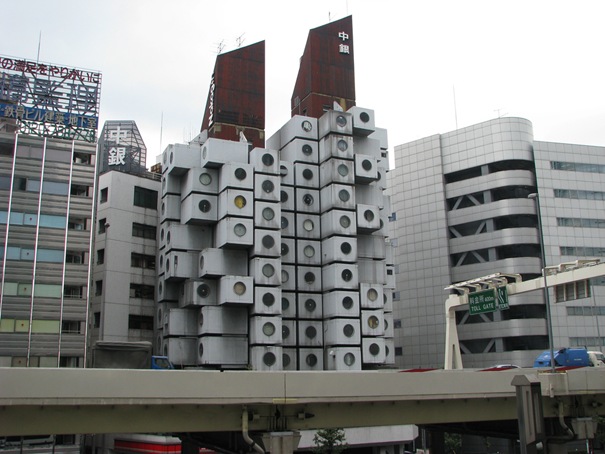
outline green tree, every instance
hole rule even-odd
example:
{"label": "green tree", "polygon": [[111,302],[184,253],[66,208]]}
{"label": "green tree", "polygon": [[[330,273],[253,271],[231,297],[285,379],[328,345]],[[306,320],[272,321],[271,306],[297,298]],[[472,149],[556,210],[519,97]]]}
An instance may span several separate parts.
{"label": "green tree", "polygon": [[444,438],[446,453],[451,454],[456,454],[461,452],[462,440],[461,435],[457,434],[453,434],[445,433]]}
{"label": "green tree", "polygon": [[330,429],[321,429],[314,435],[313,442],[315,446],[312,451],[316,454],[339,454],[347,448],[345,433],[342,428],[332,428]]}

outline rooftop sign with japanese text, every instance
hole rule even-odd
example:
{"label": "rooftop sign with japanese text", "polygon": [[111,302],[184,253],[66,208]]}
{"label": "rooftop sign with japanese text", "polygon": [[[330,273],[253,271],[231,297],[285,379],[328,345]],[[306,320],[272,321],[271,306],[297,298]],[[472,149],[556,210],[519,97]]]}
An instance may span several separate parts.
{"label": "rooftop sign with japanese text", "polygon": [[101,74],[97,72],[13,58],[0,55],[0,119],[12,119],[17,122],[21,133],[72,140],[81,140],[95,143],[98,123],[101,82]]}

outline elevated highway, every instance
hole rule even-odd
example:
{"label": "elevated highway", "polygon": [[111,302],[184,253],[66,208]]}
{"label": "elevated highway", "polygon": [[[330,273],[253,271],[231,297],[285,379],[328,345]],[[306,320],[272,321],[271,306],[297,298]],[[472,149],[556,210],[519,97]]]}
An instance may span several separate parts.
{"label": "elevated highway", "polygon": [[540,383],[544,418],[605,416],[605,368],[581,368],[552,374],[531,369],[515,369],[498,371],[442,370],[415,372],[382,371],[378,372],[232,372],[83,369],[54,369],[0,368],[0,435],[22,435],[78,433],[191,432],[242,431],[243,415],[247,416],[249,430],[263,432],[341,427],[377,426],[405,424],[438,424],[495,421],[515,421],[517,417],[517,399],[513,379],[520,375]]}

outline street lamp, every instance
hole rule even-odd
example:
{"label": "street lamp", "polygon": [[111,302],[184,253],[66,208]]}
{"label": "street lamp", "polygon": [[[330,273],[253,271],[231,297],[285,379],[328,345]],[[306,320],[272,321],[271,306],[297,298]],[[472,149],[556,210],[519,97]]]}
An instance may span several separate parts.
{"label": "street lamp", "polygon": [[548,341],[550,352],[551,373],[555,373],[555,362],[553,346],[553,338],[552,319],[550,307],[550,297],[547,283],[546,262],[543,230],[539,197],[537,193],[532,193],[527,196],[527,198],[536,200],[539,235],[541,253],[543,280],[544,278],[544,286],[543,293],[546,310]]}

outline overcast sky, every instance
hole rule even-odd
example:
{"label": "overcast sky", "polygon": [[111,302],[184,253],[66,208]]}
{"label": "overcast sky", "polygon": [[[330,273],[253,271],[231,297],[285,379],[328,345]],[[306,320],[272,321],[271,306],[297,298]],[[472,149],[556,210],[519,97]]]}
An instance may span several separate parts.
{"label": "overcast sky", "polygon": [[199,132],[210,80],[219,46],[226,52],[238,47],[238,37],[246,45],[266,40],[266,132],[269,137],[290,118],[290,100],[309,29],[352,14],[353,20],[357,105],[375,110],[378,126],[388,129],[390,147],[438,133],[443,133],[500,116],[521,116],[533,122],[535,140],[605,145],[605,68],[603,26],[605,1],[511,0],[501,1],[479,0],[309,0],[305,1],[263,0],[31,0],[2,2],[2,55],[37,60],[44,62],[101,71],[102,79],[100,126],[107,120],[135,120],[148,147],[148,166],[156,162],[156,156],[170,143],[189,141]]}

